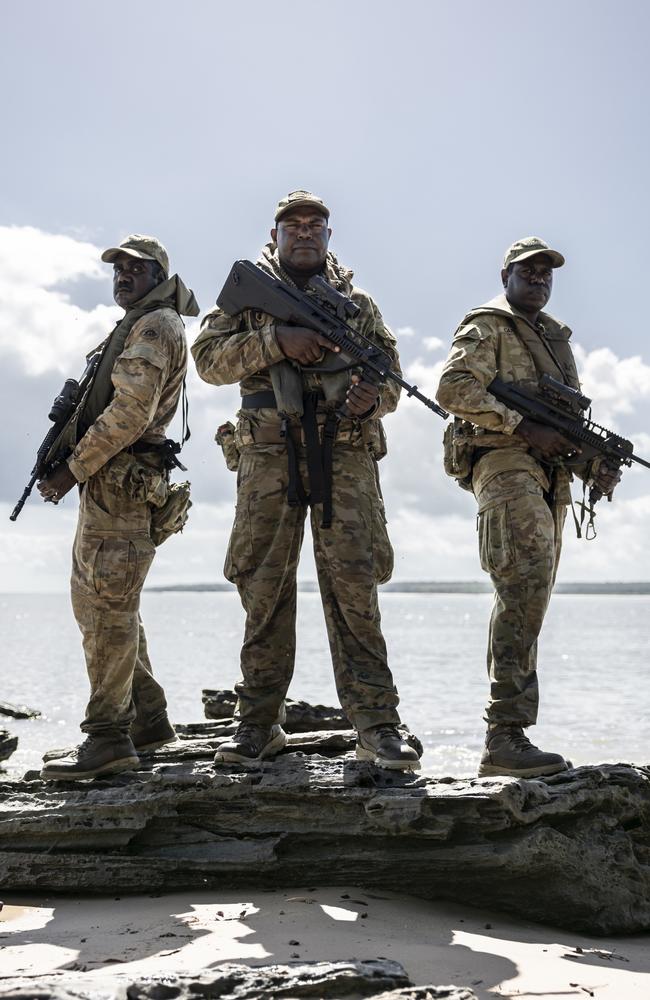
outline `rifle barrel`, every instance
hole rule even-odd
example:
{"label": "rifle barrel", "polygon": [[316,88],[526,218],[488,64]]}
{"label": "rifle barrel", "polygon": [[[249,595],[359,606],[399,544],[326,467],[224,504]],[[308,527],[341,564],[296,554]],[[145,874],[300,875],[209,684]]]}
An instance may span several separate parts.
{"label": "rifle barrel", "polygon": [[21,496],[10,515],[10,521],[15,522],[23,508],[26,501],[30,495],[33,487],[37,479],[37,475],[33,475],[23,492]]}

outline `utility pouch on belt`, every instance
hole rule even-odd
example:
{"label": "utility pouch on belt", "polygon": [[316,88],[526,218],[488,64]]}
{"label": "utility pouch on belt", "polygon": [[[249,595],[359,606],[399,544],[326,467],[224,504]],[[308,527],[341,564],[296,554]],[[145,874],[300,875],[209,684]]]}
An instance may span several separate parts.
{"label": "utility pouch on belt", "polygon": [[215,435],[215,440],[222,449],[227,467],[230,471],[237,471],[240,459],[240,451],[235,436],[235,426],[229,421],[220,426]]}
{"label": "utility pouch on belt", "polygon": [[190,482],[169,483],[167,497],[163,505],[152,510],[151,521],[151,538],[157,547],[172,535],[182,531],[188,517],[189,510],[192,505],[190,498]]}
{"label": "utility pouch on belt", "polygon": [[446,428],[443,437],[443,461],[446,474],[456,479],[461,488],[472,491],[472,470],[474,462],[474,453],[476,449],[476,438],[473,431],[473,425],[469,422],[456,417]]}

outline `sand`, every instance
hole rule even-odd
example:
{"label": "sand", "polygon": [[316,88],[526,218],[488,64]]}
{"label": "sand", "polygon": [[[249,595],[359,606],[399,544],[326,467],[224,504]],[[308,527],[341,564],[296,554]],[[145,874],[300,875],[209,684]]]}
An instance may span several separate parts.
{"label": "sand", "polygon": [[296,960],[326,960],[387,957],[401,962],[415,984],[454,984],[472,987],[478,997],[554,998],[595,996],[599,1000],[648,1000],[650,996],[650,935],[602,939],[515,920],[496,913],[442,902],[429,902],[392,893],[369,893],[355,887],[307,889],[301,887],[280,892],[185,892],[163,895],[103,898],[8,896],[0,916],[0,978],[81,975],[87,982],[104,985],[119,974],[135,978],[158,973],[195,973],[230,960],[255,965]]}

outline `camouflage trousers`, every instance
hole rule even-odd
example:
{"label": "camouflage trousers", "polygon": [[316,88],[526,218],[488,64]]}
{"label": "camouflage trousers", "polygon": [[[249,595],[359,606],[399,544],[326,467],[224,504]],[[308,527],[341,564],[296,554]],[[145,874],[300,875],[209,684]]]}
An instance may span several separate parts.
{"label": "camouflage trousers", "polygon": [[139,612],[140,594],[156,550],[150,536],[150,504],[133,500],[111,483],[104,467],[84,485],[81,494],[78,524],[73,550],[71,593],[73,610],[81,632],[90,686],[90,697],[81,729],[90,734],[115,735],[128,731],[137,714],[138,725],[157,721],[167,712],[164,691],[153,676],[143,627]]}
{"label": "camouflage trousers", "polygon": [[514,723],[527,727],[536,723],[539,698],[537,672],[537,642],[554,583],[561,551],[562,533],[566,512],[565,504],[549,505],[538,481],[527,471],[499,472],[477,494],[479,505],[478,526],[481,566],[489,574],[496,590],[489,631],[487,665],[490,682],[490,698],[486,711],[486,720],[490,723]]}
{"label": "camouflage trousers", "polygon": [[[399,723],[398,697],[388,665],[378,605],[377,584],[390,578],[394,558],[386,528],[383,504],[378,488],[375,462],[364,448],[339,445],[334,448],[332,502],[333,516],[331,528],[321,528],[322,504],[314,505],[310,516],[316,566],[337,690],[342,707],[353,725],[360,730],[382,723]],[[242,680],[236,684],[239,717],[266,726],[274,724],[279,714],[293,674],[295,657],[296,577],[307,509],[287,504],[287,453],[281,445],[255,446],[243,448],[238,473],[237,507],[224,570],[227,579],[236,584],[247,617],[241,656]],[[303,483],[308,484],[304,455],[299,462]]]}

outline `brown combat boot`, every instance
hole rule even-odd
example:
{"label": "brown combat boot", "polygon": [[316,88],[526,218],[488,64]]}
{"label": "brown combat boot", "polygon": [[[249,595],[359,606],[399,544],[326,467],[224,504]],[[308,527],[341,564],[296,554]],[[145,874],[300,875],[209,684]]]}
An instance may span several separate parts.
{"label": "brown combat boot", "polygon": [[[130,728],[130,735],[136,751],[145,753],[153,751],[167,744],[175,742],[177,738],[175,730],[166,715],[163,718],[152,724],[139,724],[137,718]],[[43,757],[44,763],[56,759],[66,757],[75,752],[77,748],[73,746],[45,751]]]}
{"label": "brown combat boot", "polygon": [[268,728],[252,722],[242,721],[231,738],[220,745],[214,757],[214,764],[219,765],[226,763],[253,763],[275,755],[285,746],[287,737],[280,725],[276,724]]}
{"label": "brown combat boot", "polygon": [[104,775],[113,774],[137,768],[140,762],[131,738],[127,734],[119,737],[111,736],[89,735],[84,742],[65,757],[47,760],[41,771],[41,777],[45,780],[58,780],[63,781],[89,779]]}
{"label": "brown combat boot", "polygon": [[561,755],[542,751],[530,742],[522,727],[515,724],[504,724],[491,727],[487,731],[486,742],[478,772],[479,777],[486,776],[495,776],[534,777],[554,774],[566,770],[569,765]]}
{"label": "brown combat boot", "polygon": [[151,752],[163,746],[177,741],[176,732],[166,714],[160,719],[153,723],[139,723],[137,719],[131,726],[130,735],[137,752]]}
{"label": "brown combat boot", "polygon": [[421,766],[418,752],[406,741],[395,725],[389,724],[382,724],[357,732],[357,738],[356,755],[357,759],[371,761],[383,768],[405,770],[418,770]]}

